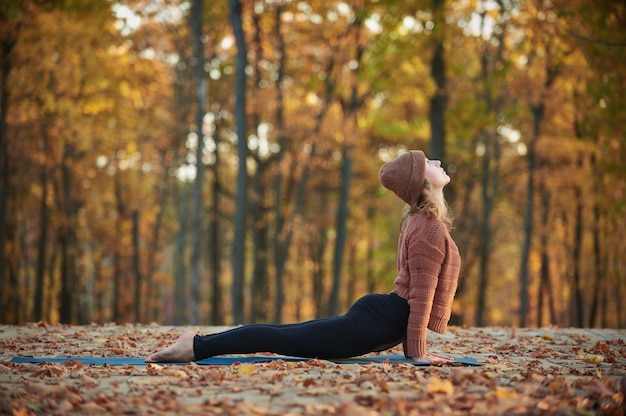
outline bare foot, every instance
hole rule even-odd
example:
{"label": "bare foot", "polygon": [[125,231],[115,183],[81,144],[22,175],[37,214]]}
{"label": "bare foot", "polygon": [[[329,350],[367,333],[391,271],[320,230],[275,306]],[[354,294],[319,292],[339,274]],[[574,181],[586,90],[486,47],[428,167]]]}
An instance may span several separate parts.
{"label": "bare foot", "polygon": [[195,335],[194,331],[189,331],[182,334],[174,344],[164,349],[149,356],[144,361],[148,363],[165,362],[187,362],[196,360],[193,348],[193,342]]}

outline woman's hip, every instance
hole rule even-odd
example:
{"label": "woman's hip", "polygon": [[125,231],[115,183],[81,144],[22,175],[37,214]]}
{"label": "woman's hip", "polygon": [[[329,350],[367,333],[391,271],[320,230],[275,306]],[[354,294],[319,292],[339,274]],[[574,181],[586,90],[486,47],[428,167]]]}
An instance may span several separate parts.
{"label": "woman's hip", "polygon": [[381,324],[388,325],[397,325],[406,328],[410,309],[407,301],[394,293],[388,294],[369,294],[362,297],[353,304],[347,314],[357,317],[364,314],[369,316],[372,319]]}

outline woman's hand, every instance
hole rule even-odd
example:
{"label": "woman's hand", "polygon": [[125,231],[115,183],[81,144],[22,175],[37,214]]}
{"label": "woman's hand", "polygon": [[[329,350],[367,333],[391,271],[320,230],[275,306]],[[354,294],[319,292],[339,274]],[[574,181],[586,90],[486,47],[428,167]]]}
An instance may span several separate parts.
{"label": "woman's hand", "polygon": [[422,364],[442,364],[454,362],[454,358],[452,357],[429,353],[422,357],[409,357],[414,362]]}

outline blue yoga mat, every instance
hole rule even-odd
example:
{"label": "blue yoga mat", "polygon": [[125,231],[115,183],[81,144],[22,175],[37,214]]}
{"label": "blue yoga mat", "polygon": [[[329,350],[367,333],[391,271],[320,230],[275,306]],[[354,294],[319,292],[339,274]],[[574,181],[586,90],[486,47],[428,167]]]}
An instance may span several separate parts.
{"label": "blue yoga mat", "polygon": [[[93,364],[98,365],[121,366],[127,365],[134,366],[140,366],[148,364],[141,358],[117,357],[25,357],[17,356],[12,358],[11,362],[16,363],[64,363],[70,361],[75,361],[87,365]],[[230,365],[236,363],[261,363],[279,360],[293,362],[309,361],[309,358],[305,358],[281,356],[276,355],[274,356],[215,356],[194,362],[199,365]],[[402,354],[394,354],[392,355],[365,356],[343,359],[339,359],[325,360],[340,364],[363,364],[382,363],[386,361],[392,364],[408,363],[418,366],[428,366],[429,364],[416,363],[406,359]],[[449,365],[481,366],[481,363],[470,357],[454,357],[455,361]],[[187,364],[185,363],[167,363],[170,364]]]}

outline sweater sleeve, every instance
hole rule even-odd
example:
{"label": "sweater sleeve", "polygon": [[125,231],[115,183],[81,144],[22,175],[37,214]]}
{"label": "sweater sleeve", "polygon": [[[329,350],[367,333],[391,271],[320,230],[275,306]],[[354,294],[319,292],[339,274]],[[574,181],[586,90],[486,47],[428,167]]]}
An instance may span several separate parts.
{"label": "sweater sleeve", "polygon": [[447,331],[447,325],[451,316],[452,306],[458,283],[458,276],[460,272],[461,265],[461,261],[458,249],[453,240],[449,239],[446,242],[447,261],[443,265],[439,277],[434,297],[432,310],[428,328],[438,333],[445,334]]}
{"label": "sweater sleeve", "polygon": [[407,254],[409,277],[408,287],[409,285],[408,302],[410,309],[407,328],[407,337],[404,348],[407,357],[423,357],[426,353],[426,334],[440,273],[445,257],[445,235],[442,231],[443,224],[438,224],[424,232],[407,235]]}

